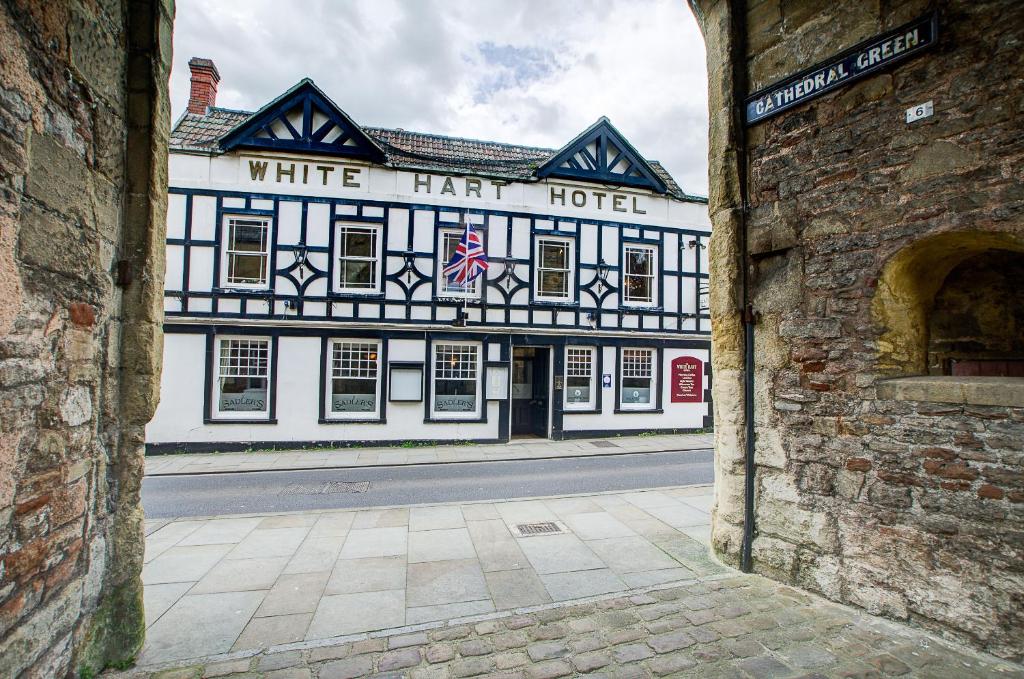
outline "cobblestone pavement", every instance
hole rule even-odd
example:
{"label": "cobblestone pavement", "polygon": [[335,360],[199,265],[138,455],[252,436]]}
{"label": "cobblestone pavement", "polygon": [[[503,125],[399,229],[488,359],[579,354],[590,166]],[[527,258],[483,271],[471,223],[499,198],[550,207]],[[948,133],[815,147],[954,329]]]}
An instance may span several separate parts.
{"label": "cobblestone pavement", "polygon": [[557,604],[470,619],[410,627],[378,636],[364,635],[314,644],[282,645],[262,652],[223,656],[187,666],[141,669],[104,675],[113,678],[192,679],[220,677],[276,679],[342,679],[365,676],[408,677],[418,679],[478,676],[544,678],[581,675],[615,677],[667,676],[712,678],[837,677],[908,677],[963,679],[982,677],[1024,677],[1024,668],[935,640],[919,631],[827,602],[759,577],[728,574],[671,587],[568,604]]}
{"label": "cobblestone pavement", "polygon": [[553,458],[701,449],[713,447],[713,434],[682,434],[675,435],[638,436],[554,441],[543,439],[519,439],[500,445],[422,446],[408,448],[390,447],[323,450],[230,453],[153,455],[146,457],[146,474],[150,476],[202,473],[374,466]]}

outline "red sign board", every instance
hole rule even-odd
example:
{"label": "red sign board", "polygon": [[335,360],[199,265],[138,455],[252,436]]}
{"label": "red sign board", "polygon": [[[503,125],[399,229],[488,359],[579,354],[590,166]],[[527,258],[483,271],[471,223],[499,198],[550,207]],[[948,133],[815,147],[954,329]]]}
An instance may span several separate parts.
{"label": "red sign board", "polygon": [[703,362],[698,358],[684,356],[674,359],[671,363],[671,403],[696,403],[703,402]]}

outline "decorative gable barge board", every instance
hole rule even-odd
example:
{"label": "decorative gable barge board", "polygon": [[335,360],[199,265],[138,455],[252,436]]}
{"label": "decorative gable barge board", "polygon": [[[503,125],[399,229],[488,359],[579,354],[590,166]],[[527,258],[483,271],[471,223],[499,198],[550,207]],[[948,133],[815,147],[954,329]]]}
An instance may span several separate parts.
{"label": "decorative gable barge board", "polygon": [[[385,158],[383,150],[345,113],[307,78],[239,124],[221,138],[220,147],[226,151],[240,147],[270,149],[280,151],[290,151],[348,157],[383,162]],[[301,130],[295,128],[288,119],[288,115],[300,107],[302,117]],[[284,125],[291,138],[278,137],[271,128],[276,122]],[[314,129],[313,116],[317,111],[327,119]],[[322,140],[337,128],[341,135],[327,143]],[[262,133],[269,135],[265,137],[256,136]]]}
{"label": "decorative gable barge board", "polygon": [[[639,434],[647,432],[663,434],[701,432],[699,428],[606,429],[562,430],[563,415],[600,414],[604,386],[599,383],[603,370],[602,347],[615,347],[617,359],[614,393],[615,411],[618,413],[621,348],[650,348],[655,350],[656,397],[655,410],[628,410],[629,414],[663,413],[662,403],[664,348],[710,350],[710,341],[694,339],[658,339],[656,344],[633,337],[591,337],[575,335],[552,335],[481,331],[441,331],[427,333],[411,330],[293,326],[281,327],[246,326],[227,323],[202,325],[165,323],[164,333],[204,335],[206,348],[203,391],[203,419],[205,425],[276,425],[279,352],[279,338],[284,337],[316,337],[321,339],[320,368],[315,380],[310,380],[309,387],[317,390],[319,407],[310,417],[322,424],[326,394],[326,348],[329,339],[376,339],[381,342],[382,368],[381,406],[380,419],[358,424],[386,424],[387,394],[386,390],[387,344],[392,339],[425,340],[427,362],[424,372],[424,424],[452,422],[447,420],[432,419],[430,415],[430,398],[433,386],[433,372],[430,360],[432,342],[445,340],[480,342],[482,349],[479,394],[485,394],[485,379],[488,344],[499,344],[500,361],[510,365],[513,346],[543,346],[553,348],[553,375],[564,375],[564,349],[569,346],[596,347],[597,358],[595,370],[598,410],[586,411],[565,409],[563,391],[555,389],[551,399],[551,439],[584,438]],[[252,420],[222,420],[211,417],[216,355],[215,340],[218,335],[262,336],[271,338],[270,390],[268,418]],[[360,441],[311,440],[295,441],[256,440],[247,442],[175,442],[147,443],[147,454],[187,452],[237,451],[251,449],[283,449],[356,446],[382,441],[375,439]],[[475,443],[500,443],[509,441],[510,399],[497,400],[499,414],[497,439],[471,439]],[[707,413],[703,418],[704,430],[711,428],[710,380],[705,386]],[[457,421],[469,424],[487,423],[488,399],[483,399],[480,418]],[[443,440],[423,439],[416,442],[444,444],[456,442],[464,439]],[[328,420],[331,424],[347,422]]]}
{"label": "decorative gable barge board", "polygon": [[[538,178],[556,177],[603,183],[624,185],[651,189],[659,193],[668,193],[668,188],[651,166],[610,122],[607,118],[602,117],[559,151],[539,168],[536,173]],[[619,149],[619,153],[609,162],[608,156],[609,141]],[[628,163],[624,172],[612,172],[617,164],[623,160]],[[587,147],[592,143],[596,143],[596,158]],[[585,160],[582,165],[576,160],[577,155]],[[640,176],[632,176],[635,171]]]}
{"label": "decorative gable barge board", "polygon": [[[551,313],[550,328],[569,328],[552,310],[572,311],[575,329],[592,329],[586,319],[587,311],[597,312],[597,329],[620,329],[623,315],[636,314],[658,318],[658,326],[629,328],[638,332],[682,332],[690,334],[710,334],[710,317],[707,313],[667,311],[663,308],[664,290],[672,277],[676,278],[678,306],[683,302],[683,279],[694,279],[694,309],[699,308],[699,285],[709,277],[699,269],[699,255],[695,271],[660,269],[659,304],[651,308],[622,306],[615,308],[583,307],[584,297],[598,303],[619,290],[614,284],[605,284],[603,293],[597,293],[596,264],[580,262],[579,231],[581,223],[597,226],[597,253],[603,252],[604,227],[658,234],[657,239],[639,239],[659,246],[659,262],[664,263],[666,234],[678,234],[680,251],[687,246],[684,236],[702,244],[711,234],[700,230],[520,212],[462,208],[425,204],[197,189],[170,188],[170,194],[186,196],[186,229],[183,238],[168,238],[166,243],[183,247],[185,266],[182,290],[167,290],[164,297],[181,299],[181,310],[167,310],[167,317],[191,317],[284,320],[283,316],[275,312],[276,302],[291,301],[300,315],[286,317],[295,320],[330,320],[334,322],[384,322],[402,320],[385,316],[385,306],[398,304],[406,306],[404,323],[420,325],[437,324],[437,309],[461,306],[438,299],[436,292],[430,301],[410,299],[414,289],[433,280],[433,275],[414,270],[417,281],[406,285],[403,273],[383,271],[382,281],[394,283],[405,292],[403,298],[388,300],[381,295],[342,294],[333,291],[333,249],[336,221],[362,221],[383,225],[381,236],[384,257],[402,261],[408,251],[416,260],[428,259],[434,267],[438,241],[435,235],[435,252],[413,252],[411,224],[414,210],[434,211],[435,231],[443,227],[439,219],[440,212],[462,215],[470,213],[487,239],[487,219],[491,216],[507,218],[506,253],[511,251],[513,217],[530,221],[531,241],[539,233],[576,238],[576,298],[573,304],[538,301],[527,304],[504,304],[503,322],[486,322],[487,290],[471,305],[482,310],[483,327],[537,328],[535,312],[541,310]],[[328,277],[328,294],[324,296],[278,294],[272,290],[226,290],[220,288],[221,235],[224,214],[250,214],[270,216],[275,221],[270,259],[272,285],[278,277],[288,278],[301,294],[320,277]],[[309,204],[329,204],[332,224],[328,246],[308,246],[307,252],[328,253],[328,270],[316,270],[301,283],[291,276],[294,264],[277,269],[278,252],[293,253],[297,245],[277,243],[279,231],[276,226],[281,201],[301,202],[303,218],[301,236],[303,244],[306,240],[305,214]],[[191,208],[193,196],[209,196],[217,199],[217,218],[214,241],[191,238]],[[194,247],[213,248],[213,280],[210,292],[189,290],[188,264]],[[408,210],[407,251],[386,250],[389,209]],[[519,289],[528,288],[532,299],[534,269],[529,258],[507,258],[511,264],[524,265],[529,273],[526,279],[514,277],[515,286],[508,290],[501,288],[502,280],[489,280],[485,286],[507,300]],[[331,303],[343,301],[377,306],[377,315],[364,319],[332,316]],[[575,225],[576,232],[536,229],[537,220]],[[326,302],[327,315],[303,314],[303,302]],[[220,298],[240,300],[239,312],[222,312],[217,309]],[[269,302],[267,313],[252,313],[246,307],[250,299]],[[211,311],[189,309],[189,299],[211,299]],[[431,319],[412,319],[411,307],[430,307]],[[273,201],[273,211],[252,209],[253,200]],[[383,209],[386,217],[365,217],[363,211],[367,206]],[[356,215],[334,215],[339,205],[356,206]],[[225,198],[243,199],[245,208],[224,208]],[[527,322],[511,323],[511,311],[527,311]],[[603,315],[617,315],[619,326],[606,326]],[[610,270],[617,271],[621,282],[622,262],[620,253],[619,263]],[[582,281],[584,271],[594,274],[587,284]],[[680,330],[687,321],[695,324],[693,329]],[[674,319],[674,327],[666,327],[668,317]],[[446,225],[457,228],[457,221]]]}

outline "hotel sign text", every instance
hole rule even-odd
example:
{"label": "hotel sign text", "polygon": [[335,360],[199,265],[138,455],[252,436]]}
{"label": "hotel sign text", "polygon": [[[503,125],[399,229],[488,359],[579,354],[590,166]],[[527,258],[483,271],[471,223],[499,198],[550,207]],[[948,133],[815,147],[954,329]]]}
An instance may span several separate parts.
{"label": "hotel sign text", "polygon": [[846,51],[799,74],[789,77],[758,92],[747,99],[745,115],[747,125],[752,125],[861,78],[911,56],[935,44],[938,32],[937,14],[931,13],[899,28],[861,43]]}

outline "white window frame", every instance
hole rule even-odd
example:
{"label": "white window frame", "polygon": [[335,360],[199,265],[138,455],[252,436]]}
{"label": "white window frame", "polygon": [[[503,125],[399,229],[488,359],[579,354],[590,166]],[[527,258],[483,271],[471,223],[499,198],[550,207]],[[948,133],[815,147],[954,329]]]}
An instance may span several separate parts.
{"label": "white window frame", "polygon": [[[658,257],[659,253],[658,246],[639,243],[624,242],[622,256],[622,304],[626,306],[649,307],[656,306],[658,302],[660,269]],[[642,276],[651,278],[650,287],[651,296],[650,300],[642,299],[633,299],[629,297],[627,281],[632,276]],[[651,271],[649,275],[630,273],[629,268],[629,250],[646,250],[651,263]]]}
{"label": "white window frame", "polygon": [[[481,384],[481,378],[483,366],[483,346],[481,342],[463,341],[439,341],[431,344],[431,360],[429,366],[431,383],[430,402],[431,419],[440,420],[474,420],[481,418],[482,408],[485,400]],[[438,377],[438,352],[441,347],[474,348],[476,355],[476,363],[474,367],[472,380],[475,386],[476,394],[474,411],[458,412],[436,410],[437,384],[445,378]]]}
{"label": "white window frame", "polygon": [[[533,290],[534,300],[565,303],[575,302],[575,282],[576,278],[575,263],[575,239],[571,238],[542,235],[537,235],[535,239],[534,254],[534,279]],[[543,259],[541,255],[542,246],[546,243],[557,243],[565,246],[566,254],[566,267],[554,269],[542,267]],[[564,295],[554,295],[541,290],[541,271],[561,271],[566,273],[566,290]]]}
{"label": "white window frame", "polygon": [[[380,419],[382,403],[382,391],[383,367],[381,358],[382,354],[382,341],[375,339],[339,338],[330,340],[328,344],[324,401],[325,402],[324,417],[330,420],[373,420]],[[374,395],[376,407],[371,411],[333,411],[333,382],[337,372],[343,372],[346,368],[354,369],[355,375],[341,375],[345,379],[373,380],[375,385]],[[351,359],[336,356],[336,351],[363,346],[371,347],[376,357],[373,361],[374,378],[365,376],[369,365],[363,364],[353,364]]]}
{"label": "white window frame", "polygon": [[[618,406],[620,410],[652,410],[657,408],[657,390],[659,386],[657,361],[658,357],[656,349],[643,347],[623,347],[619,353],[618,377],[619,381]],[[623,399],[626,390],[625,379],[634,377],[646,377],[650,380],[649,403],[626,403]],[[631,363],[627,366],[627,352],[645,352],[650,358],[648,363],[649,375],[644,375]],[[628,367],[630,374],[625,374]]]}
{"label": "white window frame", "polygon": [[[597,385],[596,381],[597,373],[596,347],[580,346],[570,346],[565,346],[564,381],[564,407],[565,411],[576,410],[594,410],[596,406]],[[589,398],[587,402],[569,402],[570,388],[569,382],[571,377],[582,377],[583,363],[578,359],[585,352],[589,353],[589,360],[586,364],[589,368]]]}
{"label": "white window frame", "polygon": [[[215,339],[214,364],[212,385],[210,385],[212,402],[211,413],[214,418],[220,420],[251,420],[270,419],[270,404],[274,386],[272,382],[273,376],[274,346],[271,336],[225,335],[217,335]],[[229,373],[236,372],[230,365],[225,366],[222,357],[222,348],[225,342],[260,342],[265,343],[266,351],[266,364],[264,377],[267,381],[266,403],[264,410],[232,411],[221,410],[221,380],[226,377],[240,376]],[[261,375],[247,375],[251,377],[258,377]]]}
{"label": "white window frame", "polygon": [[[335,228],[334,253],[332,253],[334,270],[333,291],[339,293],[360,295],[379,294],[382,289],[382,267],[383,259],[382,238],[383,230],[380,224],[356,222],[336,221]],[[372,233],[373,241],[373,253],[371,257],[355,256],[345,256],[347,261],[364,261],[373,263],[372,272],[374,283],[373,287],[351,287],[346,285],[343,279],[342,253],[343,235],[349,229]]]}
{"label": "white window frame", "polygon": [[[454,237],[457,244],[464,234],[466,229],[442,229],[438,235],[438,251],[436,259],[437,282],[436,293],[437,297],[463,297],[473,299],[481,297],[481,282],[487,277],[487,272],[482,273],[468,286],[456,286],[451,284],[443,272],[448,263],[446,256],[447,249],[446,240],[449,236]],[[486,251],[487,242],[484,233],[478,230]]]}
{"label": "white window frame", "polygon": [[[221,243],[221,286],[230,289],[250,289],[261,290],[270,288],[271,268],[271,251],[274,241],[274,225],[272,217],[260,215],[226,214],[223,217]],[[263,251],[255,251],[233,250],[231,246],[233,231],[232,224],[233,220],[242,220],[264,223],[266,236]],[[264,258],[264,272],[263,281],[258,283],[232,282],[229,275],[230,269],[229,265],[233,255],[249,256],[260,255]]]}

